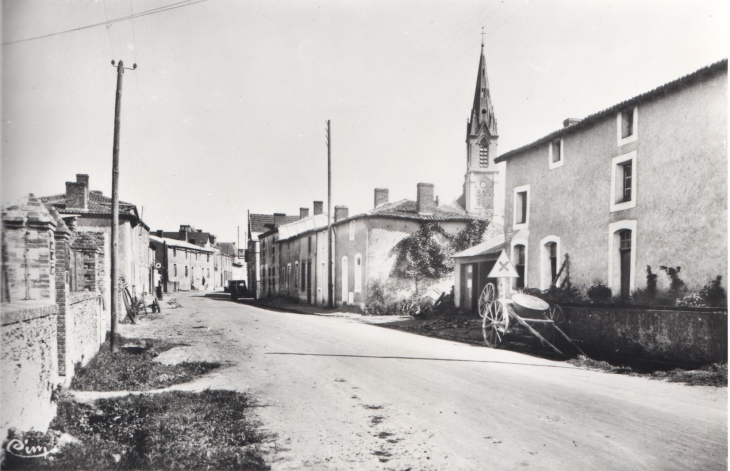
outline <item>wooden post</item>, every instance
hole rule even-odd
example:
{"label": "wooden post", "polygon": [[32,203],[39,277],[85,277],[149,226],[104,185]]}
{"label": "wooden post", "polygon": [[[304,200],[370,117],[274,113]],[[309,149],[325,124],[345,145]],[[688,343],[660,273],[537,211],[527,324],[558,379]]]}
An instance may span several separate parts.
{"label": "wooden post", "polygon": [[332,309],[334,306],[334,292],[333,288],[334,284],[334,279],[333,248],[332,227],[331,184],[331,133],[330,120],[327,120],[327,142],[328,164],[328,262],[327,264],[329,272],[328,281],[328,306]]}

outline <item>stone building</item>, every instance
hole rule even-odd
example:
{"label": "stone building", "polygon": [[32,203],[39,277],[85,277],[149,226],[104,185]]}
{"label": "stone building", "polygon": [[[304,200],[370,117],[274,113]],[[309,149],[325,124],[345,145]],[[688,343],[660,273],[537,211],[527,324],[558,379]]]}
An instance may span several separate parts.
{"label": "stone building", "polygon": [[262,267],[262,262],[261,258],[262,254],[259,236],[278,225],[296,221],[300,218],[296,216],[287,216],[284,214],[271,215],[267,214],[252,214],[248,212],[248,224],[247,231],[248,235],[245,256],[245,260],[247,267],[247,274],[249,293],[257,299],[266,295],[263,286],[264,280],[267,276],[266,272]]}
{"label": "stone building", "polygon": [[[712,278],[727,274],[727,130],[727,59],[579,120],[566,119],[562,128],[533,142],[501,155],[494,161],[506,166],[505,214],[508,237],[506,249],[522,277],[514,282],[516,287],[547,288],[555,277],[565,253],[570,255],[570,276],[573,283],[583,291],[596,280],[607,284],[615,296],[628,297],[634,290],[645,287],[645,270],[648,265],[657,273],[660,265],[681,266],[681,276],[690,291],[697,291]],[[659,275],[660,288],[665,288],[669,277]]]}
{"label": "stone building", "polygon": [[235,242],[222,242],[216,245],[215,281],[215,288],[221,288],[227,286],[229,280],[233,280],[234,266],[236,259],[237,250]]}
{"label": "stone building", "polygon": [[164,292],[188,291],[193,290],[205,290],[214,286],[216,275],[216,251],[212,248],[207,248],[181,240],[161,237],[153,235],[150,239],[150,245],[155,251],[155,261],[159,264],[160,280]]}
{"label": "stone building", "polygon": [[[110,266],[112,203],[111,198],[103,195],[101,191],[89,191],[89,175],[77,174],[75,182],[66,182],[66,193],[40,198],[45,205],[53,207],[64,218],[75,215],[75,231],[96,234],[99,240],[103,240],[104,266],[105,273],[110,273]],[[119,276],[120,282],[126,283],[130,290],[135,292],[138,296],[152,292],[153,280],[153,261],[150,257],[149,244],[149,227],[140,219],[136,205],[119,201]],[[111,305],[107,289],[105,293],[106,304]],[[125,312],[120,300],[120,314]]]}

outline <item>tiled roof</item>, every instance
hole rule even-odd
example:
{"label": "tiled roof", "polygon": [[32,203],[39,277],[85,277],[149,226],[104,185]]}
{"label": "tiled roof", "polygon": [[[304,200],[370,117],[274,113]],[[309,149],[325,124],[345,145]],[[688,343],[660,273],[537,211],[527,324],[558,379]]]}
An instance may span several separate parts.
{"label": "tiled roof", "polygon": [[228,243],[222,242],[224,243],[218,243],[219,249],[222,254],[230,256],[236,256],[236,252],[235,243]]}
{"label": "tiled roof", "polygon": [[468,221],[481,218],[476,216],[470,215],[458,207],[451,204],[441,205],[435,208],[433,214],[422,214],[417,211],[417,202],[405,199],[400,201],[380,205],[376,208],[365,213],[352,216],[337,222],[337,225],[347,221],[364,217],[383,217],[414,220],[425,221]]}
{"label": "tiled roof", "polygon": [[697,79],[727,70],[728,64],[727,59],[724,59],[680,78],[658,87],[648,92],[639,95],[591,115],[574,124],[556,131],[528,144],[505,153],[494,159],[496,163],[504,161],[522,152],[544,143],[549,142],[561,136],[574,131],[588,127],[598,120],[628,107],[656,97],[665,94],[678,88],[689,84]]}
{"label": "tiled roof", "polygon": [[[249,214],[249,229],[251,234],[262,233],[274,228],[274,216],[267,214]],[[285,216],[284,220],[284,224],[288,224],[299,220],[299,216]]]}
{"label": "tiled roof", "polygon": [[187,242],[174,239],[157,237],[157,236],[150,235],[150,240],[151,242],[160,244],[164,242],[170,247],[176,247],[199,251],[213,254],[214,250],[201,247]]}
{"label": "tiled roof", "polygon": [[[77,208],[66,208],[66,194],[55,195],[40,198],[43,203],[53,206],[62,214],[72,213],[75,214],[111,214],[111,208],[112,202],[111,198],[95,192],[89,192],[88,199],[88,209],[84,210]],[[135,204],[119,201],[120,213],[125,213],[136,216],[137,213]]]}

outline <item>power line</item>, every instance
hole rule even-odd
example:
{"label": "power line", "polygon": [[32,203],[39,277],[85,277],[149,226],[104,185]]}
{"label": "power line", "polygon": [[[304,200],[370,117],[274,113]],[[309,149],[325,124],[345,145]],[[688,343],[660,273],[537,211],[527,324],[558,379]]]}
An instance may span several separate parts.
{"label": "power line", "polygon": [[110,25],[114,23],[162,12],[171,10],[204,2],[211,1],[209,0],[185,0],[180,2],[156,8],[135,14],[129,15],[111,20],[107,22],[102,22],[75,28],[67,30],[34,37],[4,42],[2,44],[3,46],[15,44],[28,41],[40,39],[82,30],[104,25]]}

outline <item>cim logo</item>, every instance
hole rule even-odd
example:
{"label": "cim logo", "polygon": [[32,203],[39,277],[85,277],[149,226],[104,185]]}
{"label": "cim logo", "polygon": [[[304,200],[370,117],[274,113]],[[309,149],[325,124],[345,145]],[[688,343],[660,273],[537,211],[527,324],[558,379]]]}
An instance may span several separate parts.
{"label": "cim logo", "polygon": [[44,434],[27,434],[22,438],[14,438],[9,441],[6,446],[6,451],[12,455],[21,458],[39,458],[44,457],[55,450],[55,441],[52,436]]}

